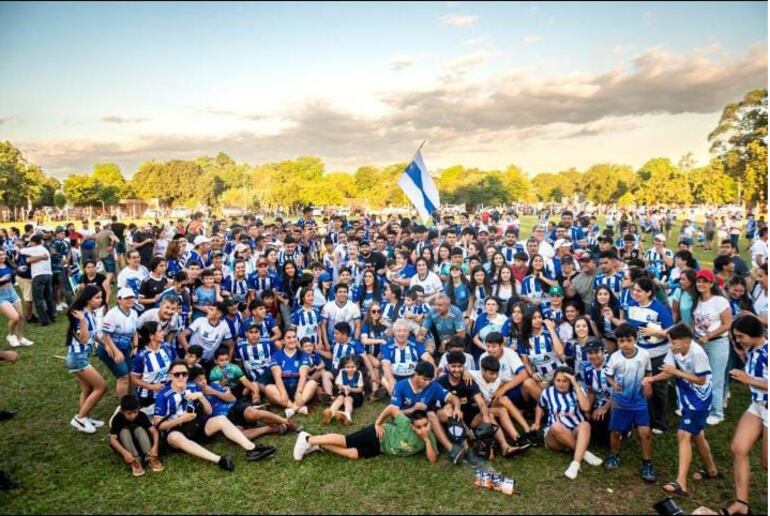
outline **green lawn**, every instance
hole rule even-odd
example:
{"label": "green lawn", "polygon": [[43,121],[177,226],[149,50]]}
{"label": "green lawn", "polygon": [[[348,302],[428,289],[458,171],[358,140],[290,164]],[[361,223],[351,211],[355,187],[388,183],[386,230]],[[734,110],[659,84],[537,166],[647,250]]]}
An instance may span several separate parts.
{"label": "green lawn", "polygon": [[[639,449],[636,437],[624,445],[621,470],[611,473],[585,465],[578,479],[570,482],[563,474],[570,457],[539,448],[515,459],[496,459],[491,465],[519,482],[520,496],[511,497],[473,487],[473,470],[451,465],[444,456],[433,467],[422,457],[399,459],[384,457],[354,462],[326,454],[315,454],[296,464],[290,455],[295,435],[265,437],[264,441],[279,447],[274,457],[255,463],[245,463],[242,451],[220,438],[211,447],[218,453],[234,453],[236,472],[225,473],[212,464],[178,454],[164,457],[166,471],[134,480],[125,464],[108,448],[106,429],[94,435],[80,434],[68,425],[75,411],[79,389],[63,366],[65,319],[61,316],[54,327],[32,326],[26,335],[37,343],[31,348],[19,348],[20,360],[15,366],[0,363],[0,406],[20,410],[16,418],[1,424],[0,467],[25,483],[22,489],[0,495],[1,513],[151,513],[271,512],[336,513],[386,512],[391,513],[652,513],[652,505],[665,496],[659,485],[675,477],[677,459],[675,431],[654,439],[654,461],[660,482],[647,486],[638,476]],[[745,388],[734,387],[726,422],[707,431],[714,455],[726,478],[707,483],[690,483],[693,498],[679,500],[686,513],[703,504],[716,509],[732,499],[732,471],[729,445],[737,419],[748,404],[749,396]],[[759,464],[759,445],[752,456],[752,502],[754,513],[767,513],[767,475]],[[96,357],[91,362],[109,379],[110,390],[97,408],[93,417],[107,420],[115,406],[114,381]],[[338,424],[323,427],[317,405],[308,417],[298,416],[311,433],[346,430]],[[356,429],[372,422],[385,403],[368,403],[354,414]],[[607,450],[593,449],[598,456],[606,457]],[[706,263],[707,255],[698,252],[700,263]],[[0,335],[5,331],[5,321],[0,322]],[[526,232],[531,221],[524,219]]]}

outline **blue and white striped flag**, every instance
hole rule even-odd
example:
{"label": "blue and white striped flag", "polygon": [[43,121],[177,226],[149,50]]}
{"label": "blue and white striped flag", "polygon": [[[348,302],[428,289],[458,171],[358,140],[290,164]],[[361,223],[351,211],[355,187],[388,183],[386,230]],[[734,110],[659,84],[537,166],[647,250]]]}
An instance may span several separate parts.
{"label": "blue and white striped flag", "polygon": [[423,220],[429,219],[433,213],[440,207],[439,194],[434,182],[430,175],[421,155],[421,151],[419,149],[414,157],[398,180],[398,184],[415,207]]}

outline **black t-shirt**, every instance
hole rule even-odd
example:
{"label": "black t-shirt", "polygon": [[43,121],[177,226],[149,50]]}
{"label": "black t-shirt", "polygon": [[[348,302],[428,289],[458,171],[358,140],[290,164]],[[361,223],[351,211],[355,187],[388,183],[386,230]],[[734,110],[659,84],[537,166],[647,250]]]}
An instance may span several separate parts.
{"label": "black t-shirt", "polygon": [[[150,243],[136,249],[140,255],[140,261],[143,266],[148,267],[153,255],[154,244]],[[133,236],[133,243],[140,243],[153,237],[153,235],[147,232],[140,231],[136,231]]]}
{"label": "black t-shirt", "polygon": [[374,266],[374,270],[377,271],[386,268],[386,257],[381,253],[376,251],[372,251],[367,257],[364,257],[365,263],[372,263]]}
{"label": "black t-shirt", "polygon": [[110,228],[116,236],[121,242],[125,242],[125,230],[127,227],[126,225],[120,222],[114,222],[110,224]]}
{"label": "black t-shirt", "polygon": [[123,429],[128,429],[132,431],[138,427],[141,427],[148,431],[152,425],[148,417],[145,413],[140,411],[138,415],[134,421],[128,422],[122,412],[118,412],[113,419],[110,430],[110,434],[118,436]]}
{"label": "black t-shirt", "polygon": [[437,380],[440,385],[449,392],[456,396],[460,400],[462,412],[465,414],[478,411],[478,406],[473,397],[480,392],[474,381],[469,386],[463,379],[456,385],[452,385],[450,382],[450,374],[444,374]]}
{"label": "black t-shirt", "polygon": [[152,276],[148,276],[141,284],[139,294],[148,299],[152,299],[166,290],[166,280],[165,276],[158,279],[153,278]]}
{"label": "black t-shirt", "polygon": [[80,278],[79,283],[86,286],[90,285],[94,285],[100,288],[102,292],[103,299],[106,299],[106,293],[103,287],[103,284],[106,278],[103,274],[97,272],[93,279],[89,279],[85,273]]}

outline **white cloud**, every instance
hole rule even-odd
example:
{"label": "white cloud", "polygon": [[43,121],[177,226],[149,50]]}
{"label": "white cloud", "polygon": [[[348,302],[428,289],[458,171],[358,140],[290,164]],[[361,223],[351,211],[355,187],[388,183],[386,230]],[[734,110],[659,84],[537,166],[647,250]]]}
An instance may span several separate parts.
{"label": "white cloud", "polygon": [[476,47],[485,44],[490,43],[492,39],[491,36],[485,35],[482,36],[471,38],[464,40],[463,43],[467,46],[472,47]]}
{"label": "white cloud", "polygon": [[102,116],[100,120],[103,122],[117,124],[132,124],[144,122],[149,120],[148,118],[138,117],[126,117],[115,115]]}
{"label": "white cloud", "polygon": [[493,54],[492,52],[485,49],[481,49],[474,52],[468,53],[451,60],[447,64],[448,68],[453,71],[462,71],[471,67],[481,65],[488,61]]}
{"label": "white cloud", "polygon": [[465,27],[473,25],[480,18],[476,15],[460,14],[449,14],[440,17],[439,22],[443,25],[458,27]]}
{"label": "white cloud", "polygon": [[521,38],[521,42],[527,45],[533,44],[538,42],[542,40],[543,39],[539,36],[533,35],[527,35]]}
{"label": "white cloud", "polygon": [[632,48],[630,45],[617,45],[611,49],[611,54],[617,56],[625,54]]}

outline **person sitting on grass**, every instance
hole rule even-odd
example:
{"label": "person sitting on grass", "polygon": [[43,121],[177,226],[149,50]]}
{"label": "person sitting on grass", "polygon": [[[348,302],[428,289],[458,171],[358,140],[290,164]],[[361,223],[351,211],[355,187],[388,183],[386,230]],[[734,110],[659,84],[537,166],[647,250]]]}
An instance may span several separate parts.
{"label": "person sitting on grass", "polygon": [[459,352],[465,355],[464,369],[467,371],[477,370],[475,360],[471,354],[465,352],[465,342],[463,337],[455,335],[449,339],[446,345],[447,351],[441,356],[437,370],[438,377],[448,372],[448,362],[449,354],[453,352]]}
{"label": "person sitting on grass", "polygon": [[635,426],[639,434],[642,454],[641,475],[646,482],[655,482],[655,475],[652,463],[652,437],[647,400],[652,395],[652,384],[642,382],[646,376],[651,376],[652,368],[649,353],[645,350],[636,346],[637,329],[627,323],[621,323],[615,331],[618,342],[618,350],[611,355],[606,371],[607,382],[613,389],[612,401],[613,405],[610,420],[610,454],[605,462],[605,469],[614,470],[620,466],[619,454],[621,446],[621,439]]}
{"label": "person sitting on grass", "polygon": [[408,415],[416,410],[427,410],[432,430],[439,442],[449,453],[453,463],[458,465],[464,454],[464,450],[461,446],[451,443],[436,413],[431,411],[437,402],[447,403],[451,405],[451,416],[459,420],[462,416],[459,399],[442,387],[438,382],[434,382],[435,370],[433,363],[422,361],[416,365],[413,376],[398,382],[393,390],[389,405],[382,411],[375,424],[380,430],[384,421],[394,416],[396,412],[401,411]]}
{"label": "person sitting on grass", "polygon": [[233,394],[238,399],[244,399],[248,398],[252,404],[259,404],[261,401],[260,391],[258,386],[249,380],[240,367],[230,362],[230,351],[225,347],[221,347],[214,353],[214,361],[215,365],[210,372],[208,378],[211,383],[218,383],[224,387],[228,387]]}
{"label": "person sitting on grass", "polygon": [[591,407],[590,401],[583,390],[578,384],[572,369],[566,366],[559,366],[555,372],[550,385],[542,393],[536,411],[535,421],[532,426],[533,430],[538,430],[546,411],[548,415],[548,422],[544,432],[545,445],[554,451],[573,450],[573,459],[565,473],[566,478],[574,480],[577,476],[583,460],[594,466],[602,465],[602,460],[587,450],[590,441],[591,427],[584,414],[589,412]]}
{"label": "person sitting on grass", "polygon": [[[229,388],[214,382],[208,383],[204,369],[200,367],[195,367],[190,370],[191,378],[210,403],[212,412],[205,414],[203,426],[203,434],[208,441],[216,434],[221,432],[226,438],[242,447],[246,452],[246,461],[255,461],[266,457],[275,453],[275,447],[256,444],[240,429],[235,425],[231,418],[237,420],[240,424],[245,424],[244,413],[248,405],[240,404]],[[272,433],[267,426],[260,429],[253,429],[262,432],[251,432],[255,437],[266,433]]]}
{"label": "person sitting on grass", "polygon": [[169,370],[171,381],[156,397],[155,412],[153,423],[160,433],[161,443],[164,449],[177,449],[194,456],[217,464],[221,468],[227,471],[233,471],[235,466],[230,455],[217,455],[200,445],[197,441],[206,436],[203,430],[203,417],[199,417],[198,411],[210,414],[213,410],[208,400],[194,382],[188,385],[189,369],[184,361],[178,360],[173,362]]}
{"label": "person sitting on grass", "polygon": [[[334,400],[330,408],[324,409],[323,420],[323,424],[328,424],[334,418],[346,425],[352,425],[352,415],[353,409],[361,406],[364,400],[363,393],[364,385],[363,376],[356,363],[352,357],[348,356],[341,361],[338,375],[335,381],[335,385],[338,395]],[[344,407],[343,411],[338,410],[342,407]]]}
{"label": "person sitting on grass", "polygon": [[189,369],[197,365],[201,365],[201,361],[203,354],[203,349],[201,345],[193,344],[188,347],[182,359],[186,364]]}
{"label": "person sitting on grass", "polygon": [[[293,455],[295,460],[300,461],[308,454],[322,449],[352,460],[375,457],[382,454],[400,457],[415,455],[424,451],[428,461],[433,465],[438,459],[436,439],[432,432],[428,414],[424,409],[416,409],[408,416],[398,410],[388,411],[385,417],[378,418],[378,424],[368,426],[349,435],[333,434],[314,436],[306,432],[300,433],[295,444]],[[393,421],[384,422],[392,417]]]}
{"label": "person sitting on grass", "polygon": [[120,400],[120,412],[112,419],[110,431],[110,445],[130,466],[134,476],[141,476],[146,474],[141,462],[144,458],[154,472],[160,472],[165,469],[158,457],[159,447],[159,433],[146,414],[140,410],[140,404],[138,398],[132,394],[126,394]]}
{"label": "person sitting on grass", "polygon": [[679,463],[676,480],[662,485],[663,490],[670,494],[689,496],[687,485],[688,472],[692,459],[691,447],[693,440],[706,466],[696,473],[697,479],[717,478],[719,474],[704,431],[711,404],[712,391],[711,380],[712,373],[708,356],[700,345],[693,340],[693,331],[687,324],[680,323],[667,330],[670,347],[658,374],[644,378],[643,384],[647,385],[657,381],[666,381],[676,377],[677,393],[682,412],[678,430]]}
{"label": "person sitting on grass", "polygon": [[273,355],[273,364],[271,368],[274,383],[266,386],[265,394],[270,403],[285,409],[285,415],[288,420],[297,413],[307,415],[308,411],[307,405],[315,396],[318,384],[314,381],[307,378],[309,367],[303,359],[303,353],[297,348],[298,344],[296,330],[290,328],[284,333],[283,348]]}
{"label": "person sitting on grass", "polygon": [[607,382],[606,369],[607,358],[601,340],[592,336],[586,343],[584,347],[588,365],[583,370],[583,378],[591,406],[589,421],[591,425],[591,439],[594,444],[599,444],[605,447],[609,446],[610,434],[609,430],[610,412],[612,408],[611,389]]}
{"label": "person sitting on grass", "polygon": [[337,374],[341,369],[341,361],[348,356],[357,356],[361,363],[366,364],[366,351],[363,345],[359,341],[352,337],[352,330],[351,325],[347,322],[342,321],[335,324],[333,331],[333,342],[329,351],[320,351],[321,355],[326,359],[330,366],[330,370],[322,372],[323,392],[329,394],[333,394],[333,383]]}
{"label": "person sitting on grass", "polygon": [[421,361],[433,362],[432,356],[426,352],[423,345],[410,340],[408,323],[402,319],[397,319],[392,326],[393,336],[381,351],[381,364],[383,373],[381,377],[382,384],[387,390],[388,394],[392,396],[395,385],[400,381],[410,378],[414,372],[417,364]]}

